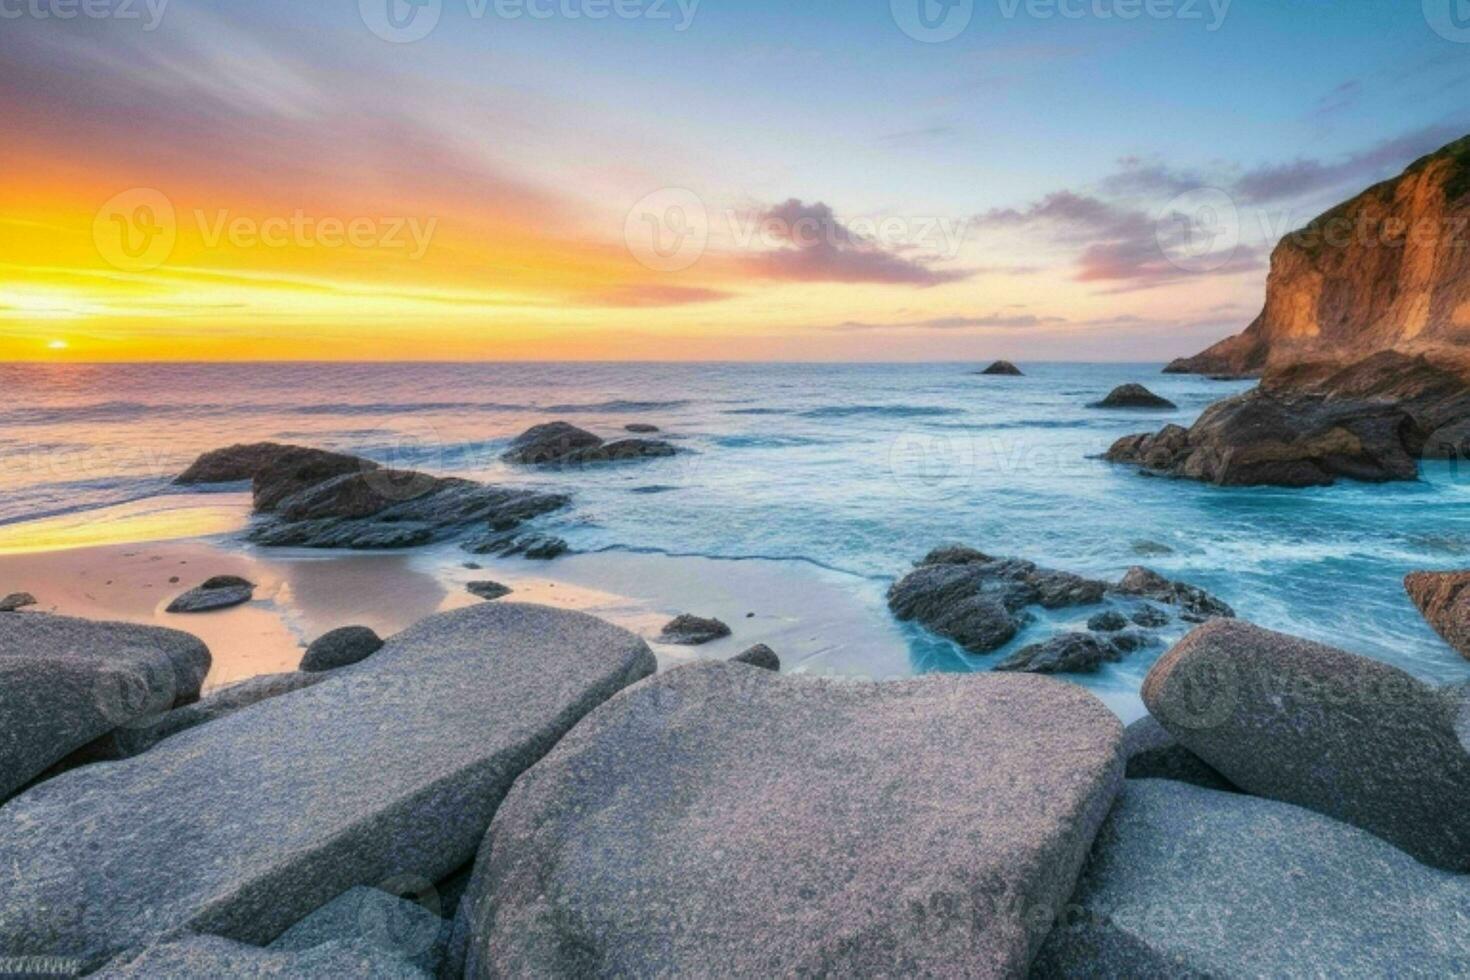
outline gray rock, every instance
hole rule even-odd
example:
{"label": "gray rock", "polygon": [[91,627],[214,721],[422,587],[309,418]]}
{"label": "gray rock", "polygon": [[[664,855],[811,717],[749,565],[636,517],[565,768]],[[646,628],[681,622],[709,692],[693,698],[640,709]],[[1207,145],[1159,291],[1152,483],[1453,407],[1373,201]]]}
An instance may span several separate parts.
{"label": "gray rock", "polygon": [[699,976],[714,971],[727,976],[1021,976],[1050,923],[1036,914],[1067,900],[1090,842],[1121,783],[1120,725],[1101,703],[1080,688],[1032,676],[940,675],[880,684],[796,677],[706,661],[662,674],[602,706],[516,784],[486,838],[456,924],[450,972],[465,958],[467,976]]}
{"label": "gray rock", "polygon": [[688,614],[682,614],[665,625],[658,639],[664,643],[693,646],[708,643],[731,635],[731,630],[728,625],[715,618],[703,618]]}
{"label": "gray rock", "polygon": [[1103,399],[1090,406],[1096,408],[1115,408],[1169,410],[1177,408],[1175,403],[1153,393],[1141,384],[1129,383],[1116,388]]}
{"label": "gray rock", "polygon": [[140,948],[185,929],[257,944],[268,941],[352,886],[413,876],[432,883],[470,860],[507,789],[591,708],[656,668],[652,652],[634,635],[585,615],[511,603],[492,603],[435,615],[393,637],[369,660],[332,672],[320,683],[171,737],[141,757],[66,773],[0,806],[0,862],[9,880],[0,899],[0,948],[12,955],[76,957],[89,969],[128,949]]}
{"label": "gray rock", "polygon": [[731,659],[734,662],[741,663],[776,672],[781,671],[781,663],[778,655],[768,646],[764,644],[757,644]]}
{"label": "gray rock", "polygon": [[390,549],[421,546],[476,526],[507,532],[536,517],[565,507],[570,499],[564,495],[486,485],[459,479],[443,479],[415,473],[378,470],[342,475],[314,485],[278,502],[274,514],[263,519],[249,534],[250,540],[264,545],[326,548]]}
{"label": "gray rock", "polygon": [[680,451],[673,445],[665,441],[633,438],[610,442],[597,446],[578,449],[553,461],[558,465],[571,466],[635,461],[643,459],[675,456]]}
{"label": "gray rock", "polygon": [[491,554],[503,557],[522,557],[533,560],[552,560],[570,551],[568,543],[563,538],[541,533],[504,533],[484,538],[466,545],[466,549],[475,554]]}
{"label": "gray rock", "polygon": [[1031,562],[1012,558],[995,558],[964,546],[948,546],[933,551],[887,593],[890,609],[900,621],[917,621],[931,631],[956,642],[967,651],[979,654],[992,652],[1007,644],[1032,617],[1025,607],[1036,605],[1049,609],[1091,604],[1102,601],[1107,585],[1065,572],[1042,568]]}
{"label": "gray rock", "polygon": [[180,595],[171,602],[166,611],[170,613],[199,613],[237,606],[252,601],[255,584],[237,576],[214,576],[199,586]]}
{"label": "gray rock", "polygon": [[[121,726],[145,725],[169,709],[196,699],[212,661],[208,649],[199,639],[179,631],[120,623],[95,622],[52,615],[0,615],[0,768],[0,801],[69,755]],[[0,920],[5,908],[0,898]]]}
{"label": "gray rock", "polygon": [[1231,607],[1202,589],[1185,583],[1169,580],[1153,570],[1140,566],[1133,566],[1113,590],[1119,594],[1150,599],[1180,608],[1180,617],[1191,622],[1203,622],[1212,618],[1233,618],[1235,614]]}
{"label": "gray rock", "polygon": [[37,605],[37,600],[32,594],[25,592],[18,592],[7,595],[0,602],[0,613],[14,612],[26,607]]}
{"label": "gray rock", "polygon": [[1076,892],[1037,958],[1031,976],[1148,978],[1205,977],[1463,977],[1470,968],[1470,877],[1433,870],[1364,831],[1288,804],[1157,779],[1129,781],[1100,834]]}
{"label": "gray rock", "polygon": [[319,637],[309,645],[299,666],[300,670],[306,672],[328,671],[360,662],[380,650],[385,643],[372,629],[362,626],[347,626],[332,630]]}
{"label": "gray rock", "polygon": [[1386,664],[1240,622],[1219,619],[1193,631],[1156,663],[1143,683],[1142,696],[1151,714],[1181,743],[1244,791],[1311,808],[1378,834],[1428,864],[1457,871],[1470,871],[1470,753],[1456,734],[1455,706],[1449,696]]}
{"label": "gray rock", "polygon": [[1151,716],[1145,716],[1125,728],[1123,747],[1126,767],[1125,774],[1128,779],[1171,779],[1215,790],[1235,791],[1235,787],[1214,769],[1182,745]]}
{"label": "gray rock", "polygon": [[1026,646],[994,667],[996,671],[1039,673],[1093,673],[1099,670],[1104,662],[1119,660],[1118,652],[1111,642],[1088,633],[1065,632],[1054,635],[1045,642]]}
{"label": "gray rock", "polygon": [[1168,625],[1172,618],[1166,612],[1152,605],[1141,605],[1129,614],[1131,621],[1137,625],[1147,628],[1160,628]]}
{"label": "gray rock", "polygon": [[290,672],[255,677],[222,688],[197,701],[169,711],[149,722],[133,724],[116,729],[69,757],[69,762],[79,764],[128,758],[145,752],[165,738],[205,723],[217,720],[256,703],[309,687],[326,679],[326,674]]}
{"label": "gray rock", "polygon": [[1126,629],[1130,621],[1120,612],[1115,609],[1096,614],[1087,620],[1087,628],[1095,632],[1116,632]]}
{"label": "gray rock", "polygon": [[555,421],[534,426],[515,438],[501,458],[505,461],[518,464],[541,465],[555,462],[579,450],[601,447],[604,441],[594,434],[563,421]]}
{"label": "gray rock", "polygon": [[432,975],[408,962],[370,946],[338,942],[327,943],[305,951],[276,951],[211,935],[185,937],[155,945],[136,957],[124,956],[93,975],[101,980],[204,980],[208,978],[280,978],[290,980],[432,980]]}
{"label": "gray rock", "polygon": [[[440,971],[447,948],[450,923],[433,910],[418,902],[405,899],[380,888],[361,886],[349,890],[302,920],[269,944],[269,949],[283,951],[306,951],[333,942],[380,950],[391,958],[412,964],[432,977]],[[425,890],[432,903],[437,905],[437,894],[430,888]]]}
{"label": "gray rock", "polygon": [[1116,633],[1108,634],[1104,639],[1118,655],[1118,659],[1145,648],[1155,646],[1161,643],[1160,639],[1153,634],[1135,629],[1127,629]]}
{"label": "gray rock", "polygon": [[660,432],[660,428],[655,425],[644,423],[633,423],[625,426],[625,431],[636,434],[652,434]]}
{"label": "gray rock", "polygon": [[511,594],[513,590],[501,583],[487,580],[483,581],[474,581],[466,584],[467,591],[480,598],[489,601],[497,600]]}

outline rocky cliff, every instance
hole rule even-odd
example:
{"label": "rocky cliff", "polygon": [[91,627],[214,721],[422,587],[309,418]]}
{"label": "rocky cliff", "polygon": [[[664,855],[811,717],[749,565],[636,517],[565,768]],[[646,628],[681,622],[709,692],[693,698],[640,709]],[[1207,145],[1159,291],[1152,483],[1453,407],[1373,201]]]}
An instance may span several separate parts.
{"label": "rocky cliff", "polygon": [[1167,372],[1257,376],[1307,361],[1347,363],[1385,350],[1432,354],[1470,350],[1470,139],[1470,135],[1412,164],[1401,176],[1378,184],[1285,237],[1273,252],[1264,311],[1244,332],[1167,366]]}

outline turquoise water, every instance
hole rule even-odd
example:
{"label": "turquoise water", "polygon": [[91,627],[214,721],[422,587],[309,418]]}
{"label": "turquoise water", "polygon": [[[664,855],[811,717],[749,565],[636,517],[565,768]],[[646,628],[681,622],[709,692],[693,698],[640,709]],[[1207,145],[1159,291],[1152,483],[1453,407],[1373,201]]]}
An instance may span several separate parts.
{"label": "turquoise water", "polygon": [[[1429,631],[1402,591],[1401,576],[1414,569],[1463,567],[1470,562],[1470,471],[1448,462],[1428,465],[1419,483],[1292,490],[1219,488],[1145,477],[1094,458],[1118,436],[1174,422],[1189,424],[1208,403],[1249,386],[1159,373],[1159,365],[1022,364],[1026,378],[981,378],[971,365],[299,365],[0,366],[0,522],[13,522],[172,492],[167,481],[200,451],[237,441],[290,440],[366,454],[382,461],[492,481],[570,489],[577,505],[556,527],[577,549],[791,559],[850,573],[854,588],[874,593],[937,543],[957,542],[1086,574],[1113,578],[1137,562],[1210,589],[1255,622],[1379,657],[1435,682],[1467,679],[1470,666]],[[508,439],[528,425],[559,417],[612,437],[631,421],[655,423],[689,452],[673,459],[569,473],[535,473],[506,467],[496,459]],[[914,670],[986,669],[1000,657],[971,658],[915,629],[908,632]],[[1140,381],[1180,405],[1175,412],[1102,411],[1085,406],[1126,381]],[[1099,685],[1134,688],[1158,650],[1109,668]]]}

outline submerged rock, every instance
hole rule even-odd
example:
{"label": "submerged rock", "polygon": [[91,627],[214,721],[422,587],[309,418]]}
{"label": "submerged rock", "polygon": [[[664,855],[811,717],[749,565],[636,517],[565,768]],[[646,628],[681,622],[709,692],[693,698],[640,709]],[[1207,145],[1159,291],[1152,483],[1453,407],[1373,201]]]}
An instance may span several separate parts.
{"label": "submerged rock", "polygon": [[700,645],[729,636],[733,633],[728,625],[715,618],[703,618],[688,614],[682,614],[665,625],[659,637],[659,642],[681,645]]}
{"label": "submerged rock", "polygon": [[1036,960],[1033,977],[1373,977],[1411,974],[1429,977],[1461,975],[1470,961],[1470,934],[1465,918],[1470,907],[1470,877],[1430,869],[1369,833],[1301,808],[1276,801],[1206,789],[1169,779],[1129,780],[1097,838],[1079,885]]}
{"label": "submerged rock", "polygon": [[1100,669],[1103,663],[1120,659],[1120,653],[1111,642],[1088,633],[1065,632],[1054,635],[1045,642],[1026,646],[993,668],[997,671],[1011,671],[1048,674],[1055,673],[1093,673]]}
{"label": "submerged rock", "polygon": [[238,576],[224,575],[210,578],[199,586],[175,598],[165,610],[170,613],[198,613],[228,608],[252,601],[254,584]]}
{"label": "submerged rock", "polygon": [[653,434],[661,431],[659,426],[645,423],[633,423],[625,426],[625,431],[636,434]]}
{"label": "submerged rock", "polygon": [[1094,403],[1089,407],[1102,408],[1126,408],[1171,410],[1178,407],[1175,403],[1155,394],[1140,384],[1132,383],[1117,387],[1107,396],[1099,402]]}
{"label": "submerged rock", "polygon": [[1092,631],[1113,633],[1126,629],[1129,624],[1129,619],[1117,610],[1109,610],[1090,617],[1087,622],[1087,628]]}
{"label": "submerged rock", "polygon": [[634,438],[615,441],[574,451],[556,460],[556,464],[565,466],[632,461],[642,459],[674,456],[679,451],[671,444],[665,441]]}
{"label": "submerged rock", "polygon": [[1009,361],[999,360],[993,363],[986,368],[975,373],[980,375],[1001,376],[1020,376],[1024,373]]}
{"label": "submerged rock", "polygon": [[534,426],[512,440],[510,447],[501,457],[504,461],[521,464],[538,465],[554,462],[578,450],[600,447],[604,441],[594,434],[563,421],[557,421]]}
{"label": "submerged rock", "polygon": [[311,673],[329,671],[362,661],[383,647],[384,641],[370,628],[363,626],[345,626],[330,631],[319,637],[309,645],[299,665],[299,670]]}
{"label": "submerged rock", "polygon": [[1154,717],[1146,716],[1128,725],[1125,730],[1123,745],[1126,777],[1130,779],[1169,779],[1192,784],[1209,789],[1234,792],[1236,788],[1218,772],[1181,744]]}
{"label": "submerged rock", "polygon": [[27,607],[37,605],[37,600],[34,595],[26,592],[18,592],[7,595],[0,602],[0,613],[14,612]]}
{"label": "submerged rock", "polygon": [[489,601],[497,600],[511,594],[513,590],[501,583],[487,580],[483,581],[473,581],[466,584],[466,590],[479,598]]}
{"label": "submerged rock", "polygon": [[509,786],[594,706],[655,669],[655,658],[640,638],[588,616],[527,605],[492,603],[433,616],[394,636],[369,660],[333,673],[312,688],[270,699],[232,716],[170,737],[141,757],[66,773],[0,806],[0,866],[8,869],[0,920],[0,947],[10,956],[44,955],[74,959],[84,970],[187,929],[251,943],[267,942],[345,890],[407,876],[439,882],[469,861]]}
{"label": "submerged rock", "polygon": [[1470,587],[1470,572],[1418,572],[1408,575],[1404,581],[1404,586],[1410,597],[1426,620],[1444,640],[1466,658],[1470,660]]}
{"label": "submerged rock", "polygon": [[900,621],[916,621],[972,653],[990,653],[1007,644],[1032,617],[1025,609],[1033,605],[1051,609],[1101,602],[1107,588],[1105,583],[1058,571],[1042,568],[1026,560],[994,557],[964,546],[949,546],[934,550],[888,591],[888,606]]}
{"label": "submerged rock", "polygon": [[[1191,622],[1203,622],[1212,618],[1233,618],[1235,614],[1230,606],[1202,589],[1185,583],[1169,580],[1153,570],[1140,566],[1133,566],[1113,590],[1124,595],[1150,599],[1179,609],[1181,618]],[[1157,617],[1141,609],[1135,612],[1134,621],[1140,625],[1147,625]]]}
{"label": "submerged rock", "polygon": [[[118,728],[131,725],[143,726],[174,707],[195,700],[212,661],[208,650],[200,640],[180,631],[121,623],[96,622],[51,615],[0,615],[0,801],[78,750]],[[4,898],[0,895],[0,921],[4,921]]]}
{"label": "submerged rock", "polygon": [[1236,621],[1216,620],[1193,631],[1156,663],[1145,680],[1141,695],[1150,712],[1177,740],[1242,790],[1317,810],[1381,836],[1428,864],[1464,873],[1470,867],[1470,750],[1456,734],[1458,705],[1446,694],[1387,664]]}
{"label": "submerged rock", "polygon": [[588,717],[512,789],[482,846],[473,879],[457,918],[449,972],[468,976],[696,976],[715,971],[729,976],[1023,976],[1050,923],[1034,914],[1067,901],[1084,856],[1121,783],[1120,724],[1083,689],[1032,676],[942,675],[878,684],[793,677],[716,661],[673,669],[629,690]]}
{"label": "submerged rock", "polygon": [[742,663],[767,670],[779,672],[781,668],[781,663],[777,654],[768,646],[764,644],[757,644],[733,658],[733,662]]}

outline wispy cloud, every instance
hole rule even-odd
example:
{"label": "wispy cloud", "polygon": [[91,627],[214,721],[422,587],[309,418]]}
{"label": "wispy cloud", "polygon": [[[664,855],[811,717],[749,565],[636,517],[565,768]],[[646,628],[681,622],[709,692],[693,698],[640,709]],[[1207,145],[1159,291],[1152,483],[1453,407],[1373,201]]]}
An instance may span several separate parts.
{"label": "wispy cloud", "polygon": [[1069,322],[1062,317],[994,313],[986,316],[959,316],[941,317],[915,321],[876,322],[858,321],[848,321],[831,326],[825,329],[842,332],[895,331],[951,331],[997,329],[1011,330],[1055,326]]}

